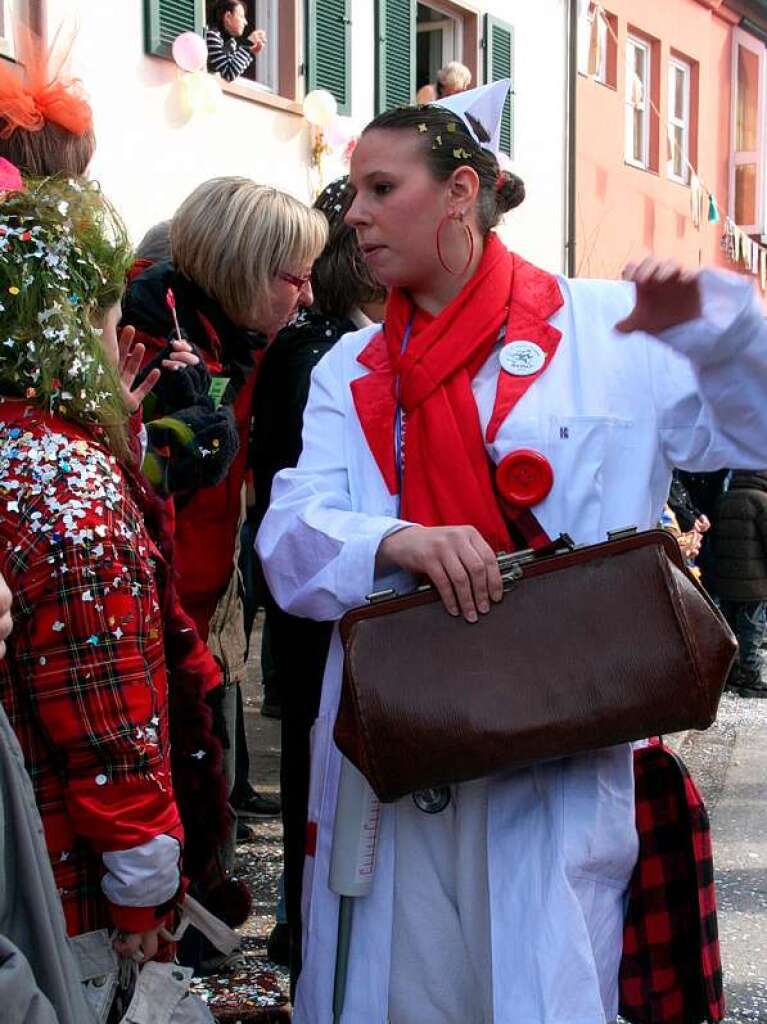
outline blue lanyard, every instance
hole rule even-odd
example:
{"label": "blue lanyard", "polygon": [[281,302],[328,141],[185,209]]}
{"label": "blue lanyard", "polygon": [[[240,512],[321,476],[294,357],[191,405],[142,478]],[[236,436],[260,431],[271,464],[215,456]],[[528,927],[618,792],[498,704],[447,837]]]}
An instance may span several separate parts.
{"label": "blue lanyard", "polygon": [[[401,497],[403,466],[403,412],[401,402],[401,379],[398,374],[396,382],[396,392],[397,402],[395,426],[395,454]],[[406,327],[401,344],[401,357],[407,350],[412,332],[413,316]]]}

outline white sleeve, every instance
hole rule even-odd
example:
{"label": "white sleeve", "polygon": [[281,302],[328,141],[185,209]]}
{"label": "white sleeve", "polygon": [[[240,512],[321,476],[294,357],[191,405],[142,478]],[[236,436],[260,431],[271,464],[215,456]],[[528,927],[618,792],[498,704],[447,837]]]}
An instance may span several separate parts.
{"label": "white sleeve", "polygon": [[669,466],[695,471],[705,471],[726,468],[767,469],[767,328],[750,280],[728,273],[705,270],[701,275],[702,315],[694,321],[669,329],[658,336],[662,344],[654,344],[651,365],[661,447]]}
{"label": "white sleeve", "polygon": [[387,535],[411,524],[393,517],[352,511],[347,459],[351,431],[347,419],[342,345],[340,341],[315,367],[303,424],[303,451],[297,467],[279,472],[272,486],[271,503],[257,535],[256,546],[270,590],[278,604],[289,613],[317,620],[337,620],[349,609],[364,603],[365,598],[374,588],[375,557],[380,543]]}

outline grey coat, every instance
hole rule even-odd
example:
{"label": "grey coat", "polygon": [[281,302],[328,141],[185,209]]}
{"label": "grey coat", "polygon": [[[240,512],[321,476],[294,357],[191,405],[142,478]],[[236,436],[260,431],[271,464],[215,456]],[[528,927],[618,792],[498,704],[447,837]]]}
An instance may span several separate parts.
{"label": "grey coat", "polygon": [[31,782],[25,769],[22,752],[4,711],[0,705],[0,880],[0,1018],[4,1024],[91,1024],[95,1019],[86,1001],[79,970],[67,939],[63,913],[53,877]]}

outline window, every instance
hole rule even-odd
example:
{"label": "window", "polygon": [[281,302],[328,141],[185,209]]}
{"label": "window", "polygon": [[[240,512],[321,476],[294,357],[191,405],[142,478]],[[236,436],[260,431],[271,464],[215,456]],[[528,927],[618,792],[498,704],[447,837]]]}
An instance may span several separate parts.
{"label": "window", "polygon": [[626,42],[626,120],[625,159],[629,164],[644,169],[650,169],[650,111],[651,89],[651,49],[648,43],[636,37],[628,36]]}
{"label": "window", "polygon": [[337,101],[339,113],[351,114],[351,0],[308,0],[307,11],[308,16],[307,33],[307,91],[324,88],[331,92]]}
{"label": "window", "polygon": [[610,38],[607,19],[601,10],[593,8],[592,13],[593,22],[592,37],[592,45],[593,49],[589,56],[589,70],[595,80],[603,84],[607,83],[607,54],[608,42]]}
{"label": "window", "polygon": [[477,84],[477,58],[479,35],[479,19],[475,12],[451,0],[375,0],[377,49],[376,60],[376,113],[413,102],[417,93],[424,85],[435,85],[438,70],[454,59],[465,64],[472,76],[472,84]]}
{"label": "window", "polygon": [[279,0],[244,0],[248,23],[244,34],[248,35],[256,29],[264,29],[268,41],[267,45],[255,59],[242,77],[249,80],[270,91],[277,92],[279,85],[279,64],[278,59],[280,50],[279,23]]}
{"label": "window", "polygon": [[577,69],[579,74],[591,77],[597,82],[612,88],[617,88],[617,43],[618,23],[615,15],[605,10],[601,3],[590,0],[579,0]]}
{"label": "window", "polygon": [[11,0],[0,0],[0,55],[4,56],[13,57],[14,55],[11,9]]}
{"label": "window", "polygon": [[450,61],[462,61],[463,28],[461,17],[448,12],[445,7],[436,2],[417,3],[416,20],[416,88],[436,83],[438,71]]}
{"label": "window", "polygon": [[668,70],[668,120],[667,124],[669,145],[668,176],[674,180],[686,184],[689,180],[690,150],[691,66],[678,58],[670,58]]}
{"label": "window", "polygon": [[732,103],[731,129],[732,133],[730,179],[730,214],[738,226],[750,233],[759,232],[762,219],[763,204],[761,196],[762,182],[762,160],[763,140],[762,129],[764,97],[763,79],[764,73],[764,45],[754,37],[738,29],[734,35]]}

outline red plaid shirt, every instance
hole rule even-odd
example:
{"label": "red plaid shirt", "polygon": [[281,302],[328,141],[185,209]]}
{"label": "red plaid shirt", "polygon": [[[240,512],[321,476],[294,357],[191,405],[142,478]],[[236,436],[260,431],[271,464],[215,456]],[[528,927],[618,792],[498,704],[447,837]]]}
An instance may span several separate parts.
{"label": "red plaid shirt", "polygon": [[[101,890],[102,853],[132,850],[165,833],[182,841],[182,830],[170,778],[167,720],[167,691],[162,622],[153,561],[159,556],[146,533],[141,514],[115,459],[84,430],[58,418],[46,417],[19,401],[0,405],[0,568],[14,594],[14,628],[6,660],[0,664],[0,696],[22,746],[44,825],[47,844],[71,935],[112,924],[132,932],[156,924],[155,907],[123,907],[108,903]],[[167,877],[171,864],[156,865]]]}
{"label": "red plaid shirt", "polygon": [[636,818],[641,849],[630,887],[620,978],[622,1016],[634,1024],[696,1024],[721,1021],[725,1015],[718,937],[712,849],[708,817],[701,797],[682,760],[663,744],[653,743],[635,750]]}

